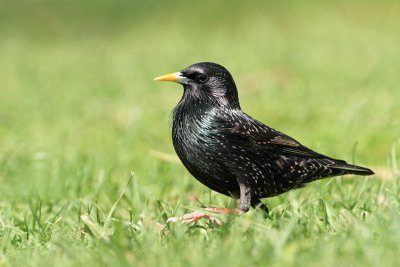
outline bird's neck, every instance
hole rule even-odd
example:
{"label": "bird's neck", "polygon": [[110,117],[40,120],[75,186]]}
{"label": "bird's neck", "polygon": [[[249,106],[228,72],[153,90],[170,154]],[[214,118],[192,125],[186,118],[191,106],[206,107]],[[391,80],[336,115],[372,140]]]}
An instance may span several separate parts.
{"label": "bird's neck", "polygon": [[184,95],[173,111],[174,122],[178,122],[182,123],[190,121],[195,121],[199,119],[211,110],[215,108],[216,103],[214,103],[209,99],[196,98],[189,95],[184,94]]}

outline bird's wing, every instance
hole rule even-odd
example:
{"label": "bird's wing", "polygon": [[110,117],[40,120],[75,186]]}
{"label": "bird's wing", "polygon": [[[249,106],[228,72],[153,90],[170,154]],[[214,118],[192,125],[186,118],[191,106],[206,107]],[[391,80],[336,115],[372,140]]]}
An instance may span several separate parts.
{"label": "bird's wing", "polygon": [[243,144],[243,145],[261,147],[265,149],[269,149],[282,154],[292,155],[301,157],[312,158],[330,158],[318,153],[302,145],[294,139],[276,130],[265,125],[242,112],[234,112],[228,116],[224,115],[217,116],[217,120],[220,132],[221,131],[232,139]]}

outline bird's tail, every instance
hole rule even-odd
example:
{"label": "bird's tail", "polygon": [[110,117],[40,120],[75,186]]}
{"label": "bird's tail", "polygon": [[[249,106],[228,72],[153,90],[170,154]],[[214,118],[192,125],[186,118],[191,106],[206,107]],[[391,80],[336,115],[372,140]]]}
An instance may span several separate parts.
{"label": "bird's tail", "polygon": [[331,169],[335,169],[342,172],[344,174],[352,174],[365,176],[374,174],[374,172],[370,169],[363,167],[349,164],[345,163],[340,164],[331,166],[330,167]]}

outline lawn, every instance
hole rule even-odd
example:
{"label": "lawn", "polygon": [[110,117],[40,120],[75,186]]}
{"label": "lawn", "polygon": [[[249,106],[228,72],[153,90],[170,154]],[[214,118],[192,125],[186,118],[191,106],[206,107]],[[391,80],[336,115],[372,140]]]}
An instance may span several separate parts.
{"label": "lawn", "polygon": [[[400,82],[400,1],[303,1],[163,1],[7,1],[0,2],[0,266],[334,266],[400,266]],[[377,174],[370,177],[349,176],[327,179],[264,201],[271,210],[267,219],[261,211],[253,210],[246,215],[222,217],[226,224],[219,226],[203,221],[193,225],[167,224],[165,219],[208,206],[235,207],[235,201],[211,191],[192,178],[175,155],[171,139],[171,111],[182,95],[182,88],[176,84],[153,82],[155,76],[180,70],[200,60],[221,63],[230,70],[238,86],[242,108],[257,119],[294,137],[305,145],[319,152],[373,169]]]}

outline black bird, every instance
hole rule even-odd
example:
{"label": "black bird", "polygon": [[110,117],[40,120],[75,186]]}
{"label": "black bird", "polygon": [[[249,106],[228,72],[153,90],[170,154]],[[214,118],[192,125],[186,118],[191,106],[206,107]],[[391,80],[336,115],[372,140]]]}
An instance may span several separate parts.
{"label": "black bird", "polygon": [[[208,62],[194,64],[179,72],[164,75],[154,79],[161,81],[173,81],[182,84],[184,89],[183,95],[173,112],[172,138],[174,147],[179,158],[190,173],[198,180],[211,189],[225,195],[240,199],[239,209],[210,208],[209,211],[228,213],[245,213],[252,207],[260,207],[268,212],[267,208],[259,199],[275,196],[302,186],[307,183],[326,177],[349,174],[364,175],[370,175],[374,172],[369,169],[349,164],[342,160],[338,160],[318,153],[302,145],[294,139],[254,119],[242,111],[239,102],[237,89],[234,81],[229,71],[220,65]],[[185,222],[192,222],[208,215],[196,212],[184,217]]]}

